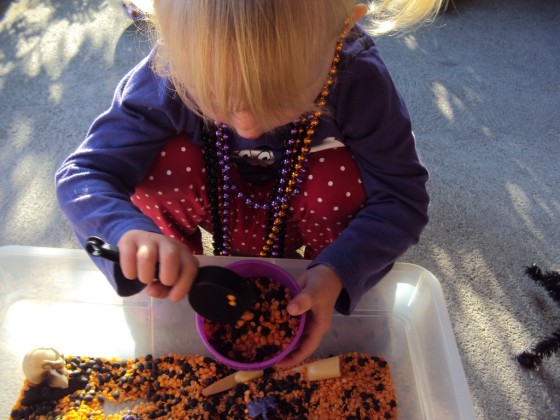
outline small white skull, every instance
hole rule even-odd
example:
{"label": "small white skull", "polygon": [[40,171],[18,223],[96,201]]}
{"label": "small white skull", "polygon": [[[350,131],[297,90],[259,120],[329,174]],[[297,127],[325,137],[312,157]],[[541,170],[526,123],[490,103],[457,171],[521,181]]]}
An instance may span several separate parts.
{"label": "small white skull", "polygon": [[25,376],[30,383],[36,385],[47,383],[49,386],[59,388],[68,388],[68,379],[66,375],[65,362],[63,355],[52,348],[36,348],[26,354],[23,360],[23,371]]}

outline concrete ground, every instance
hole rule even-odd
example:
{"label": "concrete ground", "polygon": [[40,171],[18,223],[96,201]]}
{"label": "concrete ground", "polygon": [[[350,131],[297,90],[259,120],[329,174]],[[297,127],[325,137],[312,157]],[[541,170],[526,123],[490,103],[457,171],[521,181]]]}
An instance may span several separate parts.
{"label": "concrete ground", "polygon": [[[560,154],[560,2],[553,0],[454,0],[454,5],[432,25],[408,35],[379,39],[378,44],[413,116],[420,154],[430,171],[431,221],[420,242],[401,259],[428,268],[441,282],[478,419],[550,419],[560,417],[560,354],[545,360],[539,372],[528,372],[519,367],[514,356],[532,346],[536,341],[560,327],[560,307],[523,274],[524,267],[534,262],[546,270],[560,270],[560,172],[557,165]],[[99,0],[0,0],[0,166],[4,173],[0,189],[0,244],[73,248],[77,246],[69,226],[58,209],[54,196],[53,173],[64,158],[82,139],[94,117],[107,108],[118,80],[150,48],[144,36],[137,32],[115,2]]]}

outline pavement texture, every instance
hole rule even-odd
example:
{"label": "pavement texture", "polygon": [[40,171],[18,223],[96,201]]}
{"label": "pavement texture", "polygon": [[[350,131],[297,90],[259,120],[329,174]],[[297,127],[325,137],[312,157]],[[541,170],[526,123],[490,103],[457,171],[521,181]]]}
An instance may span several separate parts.
{"label": "pavement texture", "polygon": [[[378,45],[411,111],[421,156],[430,171],[431,221],[418,245],[400,259],[429,269],[441,282],[478,419],[551,419],[560,417],[560,354],[546,359],[537,372],[522,370],[514,357],[560,327],[560,307],[523,273],[525,267],[535,262],[545,270],[560,270],[560,172],[557,165],[560,154],[560,3],[556,0],[457,0],[430,26],[409,34],[378,39]],[[134,27],[115,1],[89,0],[0,0],[0,166],[4,175],[0,185],[0,245],[15,245],[77,248],[75,239],[55,200],[53,175],[62,160],[80,143],[93,119],[108,107],[117,81],[151,48],[145,36]]]}

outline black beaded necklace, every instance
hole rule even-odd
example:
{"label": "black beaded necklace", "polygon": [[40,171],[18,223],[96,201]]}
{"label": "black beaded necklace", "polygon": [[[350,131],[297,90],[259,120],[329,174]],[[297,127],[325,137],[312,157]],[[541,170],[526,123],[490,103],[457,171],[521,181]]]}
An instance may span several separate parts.
{"label": "black beaded necklace", "polygon": [[232,166],[230,162],[228,141],[231,131],[227,125],[216,121],[205,128],[203,149],[206,165],[208,194],[210,203],[213,229],[213,239],[214,255],[230,256],[232,248],[230,223],[231,217],[230,208],[231,200],[235,197],[256,210],[264,209],[267,213],[264,241],[259,257],[282,257],[284,250],[285,228],[290,199],[299,193],[301,184],[306,170],[311,143],[332,85],[343,46],[344,33],[338,41],[327,80],[316,100],[317,111],[305,114],[291,123],[290,131],[291,136],[285,143],[285,151],[271,193],[266,202],[258,202],[245,194],[232,182],[231,175]]}

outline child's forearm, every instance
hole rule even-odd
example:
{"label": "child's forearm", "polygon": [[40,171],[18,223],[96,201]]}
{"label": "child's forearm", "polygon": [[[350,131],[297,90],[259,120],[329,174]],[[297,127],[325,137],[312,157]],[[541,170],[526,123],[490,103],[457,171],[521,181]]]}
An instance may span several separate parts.
{"label": "child's forearm", "polygon": [[[116,244],[124,233],[133,229],[155,232],[160,231],[151,219],[140,212],[132,203],[130,199],[136,184],[142,180],[151,164],[171,135],[186,129],[186,113],[183,107],[172,98],[169,93],[162,90],[163,81],[155,77],[150,68],[148,57],[134,69],[119,83],[110,109],[97,118],[81,146],[67,158],[56,173],[56,193],[61,208],[68,218],[81,244],[90,236],[98,236],[110,243]],[[114,276],[112,263],[96,260],[97,264],[120,294],[130,294],[137,289],[128,282],[121,282]]]}

